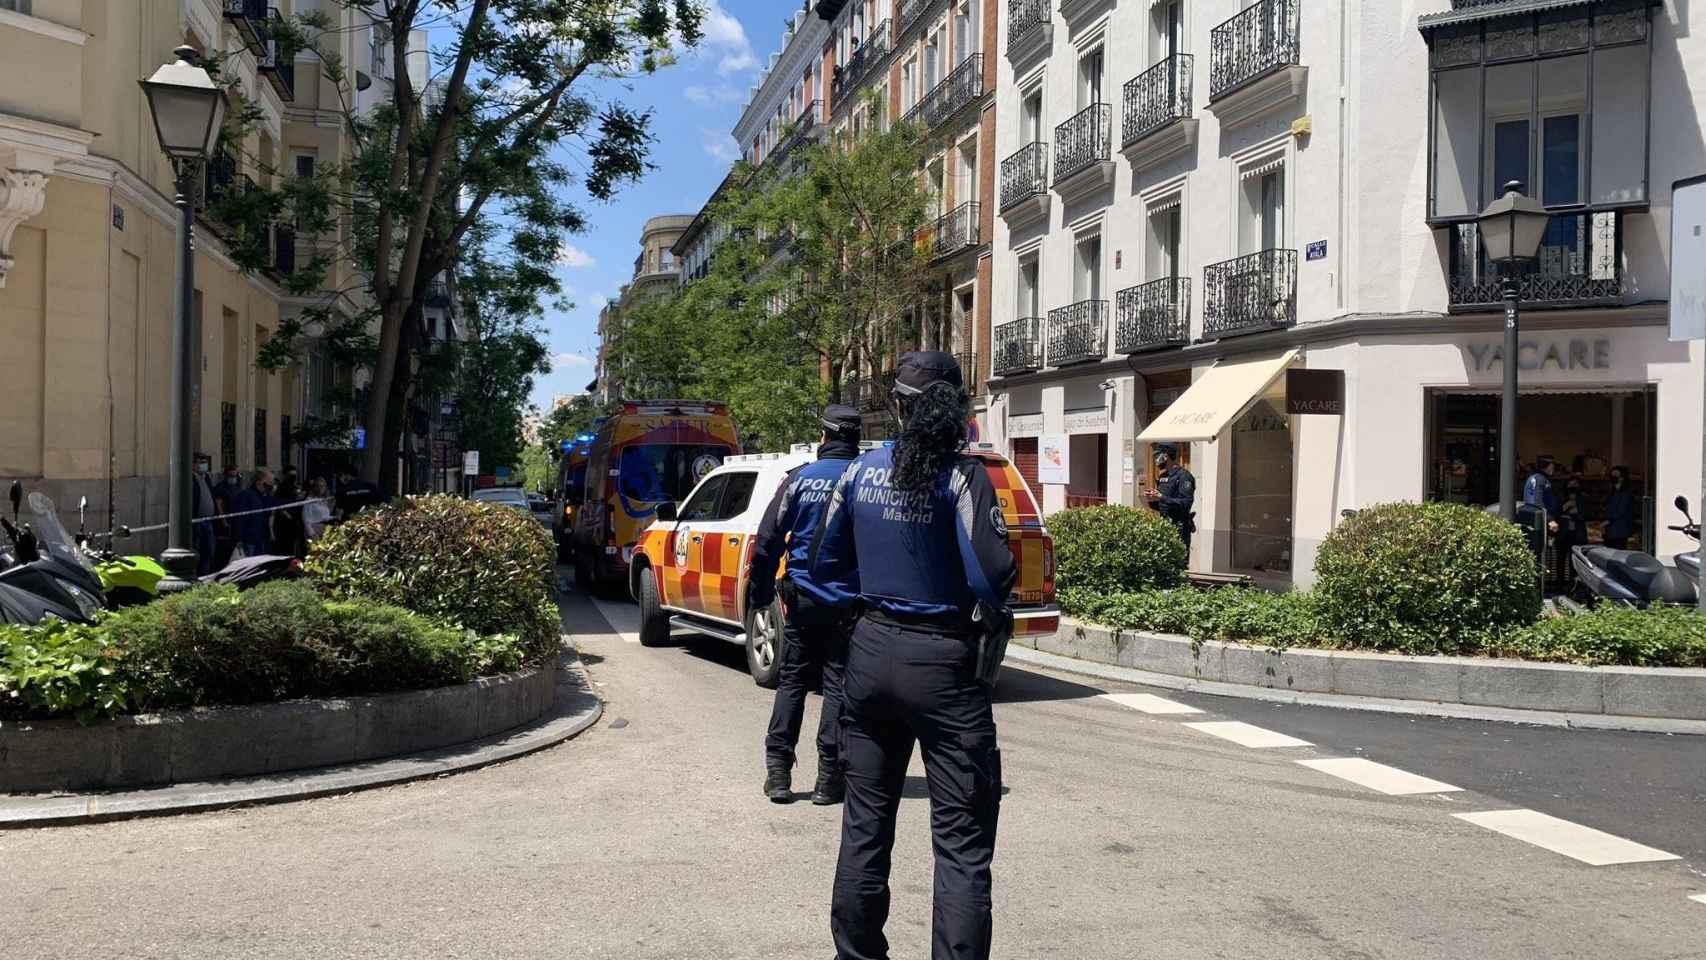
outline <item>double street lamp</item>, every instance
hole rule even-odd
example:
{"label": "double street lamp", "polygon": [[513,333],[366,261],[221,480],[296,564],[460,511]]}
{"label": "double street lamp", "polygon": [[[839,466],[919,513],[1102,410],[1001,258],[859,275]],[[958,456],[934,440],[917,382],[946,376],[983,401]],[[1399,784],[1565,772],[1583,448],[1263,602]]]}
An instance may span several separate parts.
{"label": "double street lamp", "polygon": [[1505,193],[1486,207],[1478,217],[1478,233],[1489,262],[1499,268],[1505,316],[1500,441],[1500,512],[1507,521],[1514,521],[1516,513],[1516,450],[1518,386],[1520,271],[1534,262],[1550,218],[1540,202],[1523,194],[1521,181],[1512,180],[1504,185]]}
{"label": "double street lamp", "polygon": [[171,438],[169,448],[169,545],[159,560],[169,575],[161,585],[162,591],[185,590],[195,579],[197,559],[191,527],[193,513],[191,463],[192,382],[193,228],[195,181],[203,163],[212,155],[220,135],[226,108],[224,94],[200,63],[199,52],[187,45],[175,49],[176,62],[165,64],[140,85],[145,93],[160,144],[174,168],[178,214],[175,313],[172,342]]}

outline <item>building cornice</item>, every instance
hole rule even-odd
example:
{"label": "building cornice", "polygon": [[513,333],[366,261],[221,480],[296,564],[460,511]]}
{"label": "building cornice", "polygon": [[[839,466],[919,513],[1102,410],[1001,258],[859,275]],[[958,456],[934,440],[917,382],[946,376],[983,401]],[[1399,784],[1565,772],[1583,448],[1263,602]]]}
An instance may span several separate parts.
{"label": "building cornice", "polygon": [[734,128],[734,136],[744,152],[771,117],[808,64],[821,59],[823,47],[829,36],[829,25],[815,16],[807,16],[789,38],[777,61],[764,76],[757,92],[747,104]]}
{"label": "building cornice", "polygon": [[59,24],[36,16],[0,9],[0,26],[10,26],[64,42],[81,46],[85,45],[88,35],[80,29]]}

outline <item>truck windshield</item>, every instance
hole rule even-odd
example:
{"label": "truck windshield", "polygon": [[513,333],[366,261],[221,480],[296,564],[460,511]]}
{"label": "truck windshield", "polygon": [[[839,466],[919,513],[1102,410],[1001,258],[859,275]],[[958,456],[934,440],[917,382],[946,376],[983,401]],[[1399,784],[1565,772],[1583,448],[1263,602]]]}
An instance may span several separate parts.
{"label": "truck windshield", "polygon": [[679,502],[686,498],[698,481],[719,465],[730,452],[728,448],[715,445],[666,444],[631,445],[623,450],[619,464],[619,482],[622,495],[632,501],[650,503]]}

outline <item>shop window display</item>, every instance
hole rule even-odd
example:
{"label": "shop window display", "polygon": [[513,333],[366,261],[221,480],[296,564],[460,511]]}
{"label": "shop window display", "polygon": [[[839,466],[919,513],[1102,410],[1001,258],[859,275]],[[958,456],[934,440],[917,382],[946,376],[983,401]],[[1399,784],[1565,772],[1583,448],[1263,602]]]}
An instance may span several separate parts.
{"label": "shop window display", "polygon": [[1288,575],[1292,569],[1293,486],[1295,464],[1291,418],[1286,414],[1283,378],[1278,388],[1259,399],[1232,427],[1232,560],[1234,569]]}

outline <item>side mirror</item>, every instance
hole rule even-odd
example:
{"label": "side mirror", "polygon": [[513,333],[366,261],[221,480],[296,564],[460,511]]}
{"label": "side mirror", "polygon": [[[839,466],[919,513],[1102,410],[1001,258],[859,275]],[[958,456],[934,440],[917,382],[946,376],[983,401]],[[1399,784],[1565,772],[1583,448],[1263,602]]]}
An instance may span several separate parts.
{"label": "side mirror", "polygon": [[1687,517],[1689,515],[1690,505],[1688,498],[1682,495],[1678,495],[1673,502],[1675,507]]}
{"label": "side mirror", "polygon": [[128,526],[120,523],[113,532],[113,537],[120,539],[128,539],[133,535],[131,530]]}
{"label": "side mirror", "polygon": [[662,522],[676,522],[678,515],[677,505],[672,502],[666,502],[658,505],[656,509],[656,519]]}

